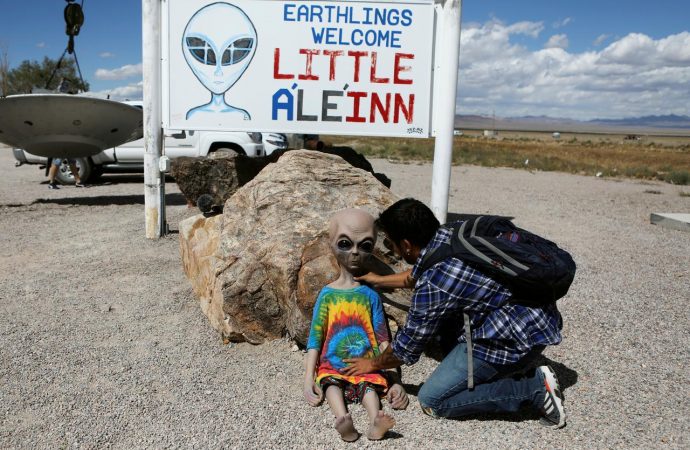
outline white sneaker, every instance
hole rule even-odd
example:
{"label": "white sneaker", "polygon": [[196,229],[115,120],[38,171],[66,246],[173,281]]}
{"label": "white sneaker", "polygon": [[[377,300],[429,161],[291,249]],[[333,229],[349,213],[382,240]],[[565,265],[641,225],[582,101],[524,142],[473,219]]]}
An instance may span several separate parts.
{"label": "white sneaker", "polygon": [[540,420],[541,424],[554,428],[563,428],[566,424],[566,416],[563,404],[563,398],[557,378],[555,373],[550,366],[541,366],[537,369],[542,373],[544,382],[545,390],[546,391],[542,411],[543,416]]}

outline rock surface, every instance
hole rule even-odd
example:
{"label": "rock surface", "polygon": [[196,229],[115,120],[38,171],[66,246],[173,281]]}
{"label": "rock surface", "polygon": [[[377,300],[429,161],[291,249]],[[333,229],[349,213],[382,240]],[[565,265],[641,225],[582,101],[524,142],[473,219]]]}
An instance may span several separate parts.
{"label": "rock surface", "polygon": [[[199,197],[205,194],[212,195],[214,205],[222,205],[242,186],[254,178],[263,168],[276,161],[284,154],[295,150],[280,150],[274,152],[270,155],[262,157],[250,157],[233,152],[215,157],[204,157],[200,158],[186,157],[172,159],[171,174],[187,200],[188,205],[195,206]],[[339,156],[353,166],[371,172],[385,187],[390,187],[390,179],[384,174],[375,172],[368,160],[361,154],[349,147],[324,147],[317,151],[324,153]]]}
{"label": "rock surface", "polygon": [[[276,164],[269,166],[251,181],[242,187],[226,202],[223,215],[207,218],[201,215],[187,219],[180,224],[180,243],[184,269],[212,326],[231,340],[244,340],[255,343],[288,335],[303,345],[307,338],[313,305],[319,290],[337,277],[337,265],[328,247],[327,238],[328,220],[333,213],[346,207],[359,207],[375,216],[396,200],[395,196],[369,173],[351,166],[341,158],[315,151],[300,150],[285,153]],[[383,247],[380,237],[376,253],[390,264],[395,262]],[[404,303],[408,292],[397,292],[395,303]]]}
{"label": "rock surface", "polygon": [[243,155],[233,154],[226,157],[210,158],[179,157],[172,160],[171,173],[189,205],[196,205],[197,199],[204,194],[210,194],[213,198],[213,204],[221,205],[240,187],[255,177],[270,161],[263,158],[253,158]]}

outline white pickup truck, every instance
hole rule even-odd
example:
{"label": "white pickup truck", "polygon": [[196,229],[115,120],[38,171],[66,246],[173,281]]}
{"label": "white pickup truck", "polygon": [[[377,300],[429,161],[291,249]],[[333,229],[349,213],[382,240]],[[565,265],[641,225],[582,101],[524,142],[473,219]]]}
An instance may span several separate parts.
{"label": "white pickup truck", "polygon": [[[262,141],[262,133],[235,132],[187,131],[173,137],[165,137],[164,144],[164,154],[172,159],[183,156],[196,157],[207,156],[216,152],[227,152],[232,151],[253,157],[266,155]],[[100,176],[103,172],[143,172],[144,154],[144,140],[140,139],[113,148],[107,149],[91,157],[76,158],[80,176],[83,181]],[[24,164],[37,164],[44,167],[47,163],[47,158],[31,154],[22,149],[14,148],[13,153],[16,160],[15,165],[20,166]],[[56,178],[62,184],[74,184],[74,179],[65,160],[61,165]],[[283,135],[270,134],[271,142],[282,139],[286,148],[287,142]],[[135,106],[141,106],[141,102],[126,102]]]}

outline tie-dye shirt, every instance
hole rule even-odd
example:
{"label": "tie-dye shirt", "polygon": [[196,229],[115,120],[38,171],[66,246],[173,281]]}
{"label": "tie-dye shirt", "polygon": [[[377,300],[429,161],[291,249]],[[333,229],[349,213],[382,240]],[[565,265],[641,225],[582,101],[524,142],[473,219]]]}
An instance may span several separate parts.
{"label": "tie-dye shirt", "polygon": [[325,377],[330,376],[356,384],[365,381],[387,387],[387,381],[381,372],[352,376],[345,376],[338,371],[346,366],[343,359],[361,357],[371,358],[379,354],[379,342],[390,342],[381,300],[377,293],[367,286],[363,285],[352,289],[336,289],[326,286],[320,292],[314,307],[307,349],[317,349],[320,353],[316,379],[317,384]]}

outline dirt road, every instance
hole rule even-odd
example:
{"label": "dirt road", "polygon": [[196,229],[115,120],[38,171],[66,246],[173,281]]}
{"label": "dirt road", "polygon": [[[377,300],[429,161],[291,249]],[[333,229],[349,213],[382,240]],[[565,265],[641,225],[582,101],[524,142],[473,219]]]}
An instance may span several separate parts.
{"label": "dirt road", "polygon": [[[578,273],[570,294],[559,303],[565,322],[563,343],[545,352],[565,388],[568,427],[557,432],[540,427],[533,415],[473,418],[465,420],[433,420],[421,414],[414,393],[437,363],[427,358],[403,371],[405,384],[412,395],[409,410],[395,413],[397,424],[390,439],[374,444],[363,438],[354,445],[339,442],[328,407],[310,408],[301,397],[304,353],[291,351],[292,343],[285,339],[258,346],[244,344],[224,345],[204,319],[181,268],[176,233],[156,241],[144,238],[143,176],[104,176],[101,182],[83,190],[68,186],[58,191],[48,190],[43,174],[34,167],[14,167],[10,150],[0,149],[0,448],[356,448],[687,448],[690,434],[688,399],[690,395],[689,362],[690,234],[649,225],[650,212],[690,212],[690,197],[680,195],[682,188],[665,184],[599,179],[571,175],[470,167],[453,167],[450,212],[505,214],[515,216],[517,224],[548,236],[572,252],[578,264]],[[398,165],[375,159],[374,168],[392,178],[392,190],[400,196],[412,196],[429,201],[431,165]],[[168,184],[167,213],[174,232],[180,219],[193,215],[173,182]],[[353,411],[356,425],[364,429],[364,411],[357,406]]]}

